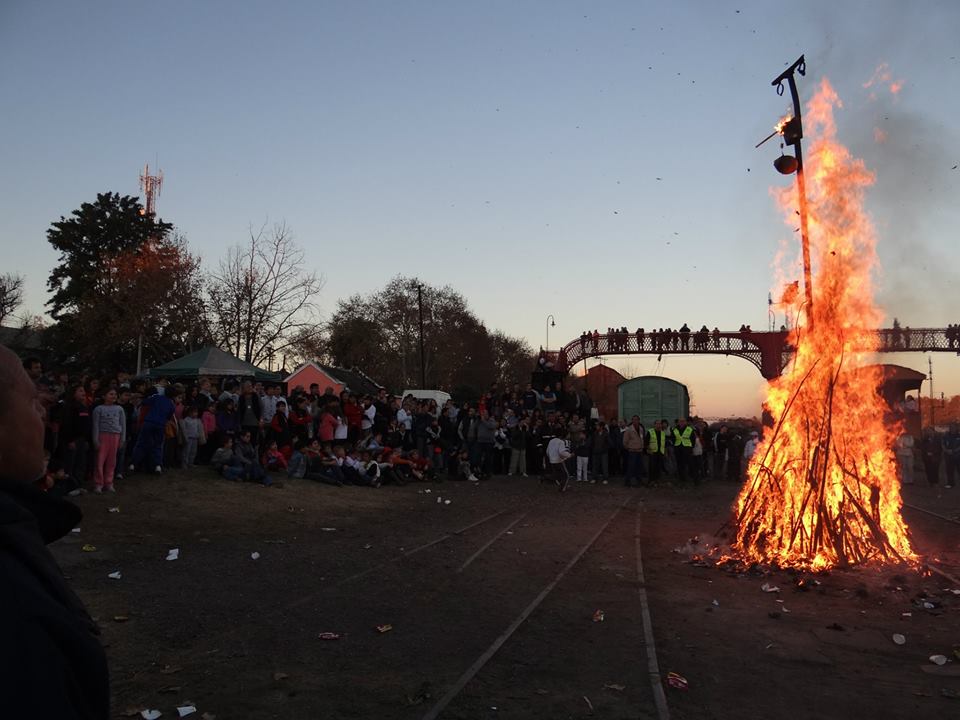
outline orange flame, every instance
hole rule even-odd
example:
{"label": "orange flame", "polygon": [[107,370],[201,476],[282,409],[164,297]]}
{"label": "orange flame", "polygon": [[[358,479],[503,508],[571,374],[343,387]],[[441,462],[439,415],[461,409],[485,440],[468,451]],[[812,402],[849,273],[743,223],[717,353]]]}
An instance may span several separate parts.
{"label": "orange flame", "polygon": [[[790,336],[796,355],[787,373],[770,385],[766,402],[775,422],[748,464],[747,480],[736,502],[738,524],[735,548],[746,561],[812,569],[881,561],[915,560],[901,513],[900,488],[892,446],[897,430],[884,424],[885,406],[877,391],[881,380],[879,371],[861,366],[878,344],[876,335],[864,329],[879,326],[883,315],[873,302],[872,274],[877,267],[875,230],[863,207],[865,191],[875,177],[837,141],[832,111],[842,103],[831,85],[824,79],[808,107],[808,127],[815,138],[806,165],[810,244],[814,265],[814,308],[805,307],[803,294],[794,293],[794,310],[803,320]],[[796,225],[797,193],[794,187],[776,192],[788,225]]]}
{"label": "orange flame", "polygon": [[[887,63],[882,63],[875,69],[873,74],[869,80],[863,84],[863,88],[868,89],[875,87],[879,87],[886,86],[892,95],[896,96],[902,89],[904,84],[904,80],[893,80],[892,74],[889,69]],[[877,95],[871,91],[870,98],[875,100]]]}

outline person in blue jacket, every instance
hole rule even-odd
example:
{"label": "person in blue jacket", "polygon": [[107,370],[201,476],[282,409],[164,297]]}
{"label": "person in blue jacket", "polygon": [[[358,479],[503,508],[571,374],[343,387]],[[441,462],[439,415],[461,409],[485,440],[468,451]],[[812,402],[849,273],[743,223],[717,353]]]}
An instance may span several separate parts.
{"label": "person in blue jacket", "polygon": [[180,393],[180,388],[170,387],[163,393],[159,392],[144,399],[140,410],[146,412],[134,449],[130,470],[142,469],[144,467],[153,467],[154,473],[160,473],[162,469],[163,447],[167,422],[174,416],[175,402]]}

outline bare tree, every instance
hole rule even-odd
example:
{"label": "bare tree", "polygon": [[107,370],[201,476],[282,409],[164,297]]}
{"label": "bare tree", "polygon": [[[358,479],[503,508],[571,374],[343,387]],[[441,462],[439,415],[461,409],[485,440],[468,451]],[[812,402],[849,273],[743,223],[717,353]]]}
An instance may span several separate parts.
{"label": "bare tree", "polygon": [[0,276],[0,325],[21,305],[23,298],[23,294],[24,276],[7,273]]}
{"label": "bare tree", "polygon": [[304,252],[296,244],[289,228],[281,223],[267,231],[265,225],[256,233],[251,228],[249,242],[230,249],[209,284],[211,332],[213,336],[221,345],[248,362],[256,364],[265,361],[271,353],[281,355],[295,344],[303,344],[322,332],[316,317],[317,309],[315,298],[324,286],[324,279],[313,272],[303,270]]}

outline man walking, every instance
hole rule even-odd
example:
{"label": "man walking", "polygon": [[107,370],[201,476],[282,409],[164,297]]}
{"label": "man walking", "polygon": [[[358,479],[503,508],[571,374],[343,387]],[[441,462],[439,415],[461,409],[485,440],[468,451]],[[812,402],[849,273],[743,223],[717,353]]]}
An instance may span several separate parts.
{"label": "man walking", "polygon": [[567,461],[573,456],[563,435],[557,435],[550,439],[546,449],[546,454],[550,467],[550,473],[559,488],[560,492],[565,492],[569,478],[569,471],[566,465]]}

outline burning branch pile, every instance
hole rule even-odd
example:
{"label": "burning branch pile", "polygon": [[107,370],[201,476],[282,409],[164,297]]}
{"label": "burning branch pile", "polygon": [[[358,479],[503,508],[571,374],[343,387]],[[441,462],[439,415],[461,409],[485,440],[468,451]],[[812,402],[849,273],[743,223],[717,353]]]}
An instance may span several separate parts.
{"label": "burning branch pile", "polygon": [[[816,138],[807,165],[811,246],[815,264],[813,312],[798,301],[794,311],[802,319],[790,340],[797,352],[787,373],[771,385],[766,402],[776,422],[748,465],[748,478],[736,504],[737,532],[735,548],[743,560],[814,569],[865,563],[915,560],[901,514],[900,491],[892,445],[897,430],[884,425],[885,404],[877,392],[881,375],[860,364],[876,347],[877,337],[862,328],[877,327],[883,316],[874,304],[871,276],[877,264],[873,228],[863,208],[864,193],[874,176],[837,141],[832,109],[841,102],[825,79],[807,110]],[[780,192],[778,199],[792,227],[796,226],[797,193],[793,188]]]}

